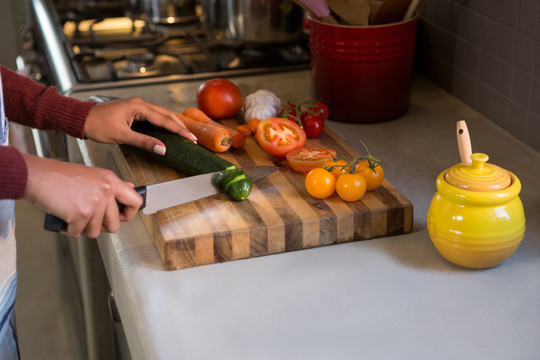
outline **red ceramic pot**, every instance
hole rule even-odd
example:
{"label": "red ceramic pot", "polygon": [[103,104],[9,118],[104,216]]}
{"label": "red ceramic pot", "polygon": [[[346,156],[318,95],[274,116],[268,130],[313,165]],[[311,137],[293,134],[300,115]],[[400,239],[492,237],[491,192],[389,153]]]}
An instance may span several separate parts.
{"label": "red ceramic pot", "polygon": [[407,21],[377,26],[349,26],[328,24],[309,18],[311,62],[312,94],[314,100],[322,101],[328,105],[330,112],[330,119],[345,122],[366,123],[390,120],[405,114],[409,107],[416,32],[417,16]]}

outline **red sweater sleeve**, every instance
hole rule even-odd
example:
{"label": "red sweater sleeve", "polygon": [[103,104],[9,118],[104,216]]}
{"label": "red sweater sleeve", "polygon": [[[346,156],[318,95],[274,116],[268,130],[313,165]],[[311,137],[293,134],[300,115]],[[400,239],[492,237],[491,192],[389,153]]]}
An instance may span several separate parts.
{"label": "red sweater sleeve", "polygon": [[1,71],[3,90],[5,114],[9,121],[15,122],[42,130],[57,130],[79,138],[83,138],[84,134],[83,130],[86,117],[95,103],[90,101],[84,102],[58,94],[55,87],[49,87],[39,84],[24,76],[19,75],[8,68],[1,66]]}
{"label": "red sweater sleeve", "polygon": [[[84,125],[86,117],[96,102],[84,102],[58,94],[55,87],[46,87],[12,71],[8,68],[0,65],[0,74],[2,78],[2,86],[5,114],[8,120],[43,130],[57,130],[79,138],[84,138]],[[8,146],[0,146],[0,199],[18,199],[22,197],[26,188],[28,172],[24,159],[16,148]]]}
{"label": "red sweater sleeve", "polygon": [[0,178],[0,199],[18,199],[22,197],[26,188],[27,178],[27,169],[26,164],[21,154],[16,148],[9,146],[0,146],[0,167],[1,171]]}

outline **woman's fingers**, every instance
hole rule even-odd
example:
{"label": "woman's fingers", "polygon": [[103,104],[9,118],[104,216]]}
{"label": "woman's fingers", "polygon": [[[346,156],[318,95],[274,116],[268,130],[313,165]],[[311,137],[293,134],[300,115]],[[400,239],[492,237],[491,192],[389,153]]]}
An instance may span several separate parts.
{"label": "woman's fingers", "polygon": [[[67,235],[75,237],[82,234],[92,237],[97,237],[101,231],[114,232],[118,231],[121,221],[131,220],[136,214],[142,203],[142,199],[133,188],[133,184],[127,183],[118,178],[114,173],[108,170],[52,160],[39,158],[28,154],[24,154],[28,170],[28,182],[25,194],[25,199],[39,206],[48,212],[57,216],[66,221],[67,227],[63,232]],[[119,212],[117,202],[124,204],[122,213]]]}
{"label": "woman's fingers", "polygon": [[84,131],[87,138],[104,143],[108,143],[127,144],[140,147],[150,151],[164,154],[164,146],[162,142],[154,138],[140,136],[130,128],[134,121],[147,121],[155,125],[184,137],[192,141],[196,142],[197,138],[190,132],[182,121],[177,117],[175,112],[171,110],[161,106],[147,102],[139,98],[135,97],[134,98],[117,100],[106,103],[100,103],[95,105],[88,115],[85,124]]}

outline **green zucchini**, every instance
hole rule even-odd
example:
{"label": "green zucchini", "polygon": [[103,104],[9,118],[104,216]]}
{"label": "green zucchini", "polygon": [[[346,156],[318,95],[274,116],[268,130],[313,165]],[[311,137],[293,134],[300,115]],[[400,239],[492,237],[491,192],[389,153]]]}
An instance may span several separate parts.
{"label": "green zucchini", "polygon": [[[141,121],[133,123],[132,130],[157,138],[165,144],[167,151],[165,155],[160,155],[147,151],[143,150],[147,155],[156,160],[183,172],[188,175],[195,175],[223,171],[214,179],[214,183],[226,192],[233,200],[243,200],[247,198],[251,191],[252,187],[252,179],[246,176],[245,172],[236,168],[234,164],[201,146],[159,127],[153,125],[148,122]],[[118,98],[107,96],[91,96],[90,99],[97,102],[106,102],[118,99]]]}

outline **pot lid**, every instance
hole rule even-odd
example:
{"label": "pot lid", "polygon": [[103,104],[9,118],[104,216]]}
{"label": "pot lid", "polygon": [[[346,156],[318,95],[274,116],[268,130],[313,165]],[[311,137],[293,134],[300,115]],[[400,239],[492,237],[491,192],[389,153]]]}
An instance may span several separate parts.
{"label": "pot lid", "polygon": [[445,180],[453,186],[464,190],[481,192],[498,191],[507,188],[511,183],[511,178],[508,172],[498,166],[488,163],[489,158],[488,155],[481,153],[473,153],[471,156],[472,163],[462,163],[452,166],[445,174]]}

